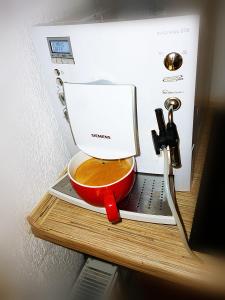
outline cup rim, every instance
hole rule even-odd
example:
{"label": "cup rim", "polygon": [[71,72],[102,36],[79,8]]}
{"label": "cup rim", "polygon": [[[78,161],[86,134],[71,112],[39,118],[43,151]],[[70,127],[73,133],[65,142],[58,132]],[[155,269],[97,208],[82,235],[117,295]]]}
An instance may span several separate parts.
{"label": "cup rim", "polygon": [[[80,151],[72,157],[68,165],[67,169],[67,173],[70,179],[71,180],[78,185],[84,187],[97,189],[95,188],[102,188],[109,187],[115,184],[120,182],[124,179],[130,175],[130,174],[134,169],[135,163],[135,159],[134,157],[130,157],[124,158],[122,159],[132,159],[132,165],[130,169],[124,176],[119,179],[118,180],[106,185],[97,186],[93,186],[82,184],[75,180],[71,175],[69,169],[71,164],[78,153],[82,153],[84,152]],[[88,155],[91,159],[92,157]],[[89,159],[88,157],[85,161]]]}

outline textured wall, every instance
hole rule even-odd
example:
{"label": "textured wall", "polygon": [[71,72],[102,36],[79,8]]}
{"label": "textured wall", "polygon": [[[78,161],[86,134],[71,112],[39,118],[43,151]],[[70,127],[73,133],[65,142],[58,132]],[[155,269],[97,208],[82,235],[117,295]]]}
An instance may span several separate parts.
{"label": "textured wall", "polygon": [[62,17],[75,11],[79,14],[92,9],[94,1],[89,0],[35,1],[23,1],[12,1],[0,2],[0,30],[1,42],[0,53],[1,61],[0,84],[1,95],[0,100],[1,105],[0,126],[0,164],[1,168],[0,177],[0,247],[1,251],[0,258],[0,279],[9,280],[14,287],[10,290],[17,293],[16,287],[23,287],[23,292],[30,293],[34,288],[36,297],[45,292],[45,288],[50,292],[62,291],[61,287],[70,286],[83,262],[83,255],[35,238],[32,234],[26,220],[26,216],[46,190],[54,181],[66,164],[69,158],[69,154],[63,140],[45,89],[41,84],[39,76],[39,66],[34,53],[30,35],[30,29],[33,24],[50,21]]}
{"label": "textured wall", "polygon": [[225,2],[223,1],[218,1],[218,9],[217,24],[215,34],[215,47],[214,60],[210,62],[208,62],[213,64],[213,68],[211,92],[211,100],[213,101],[217,101],[222,103],[225,104]]}

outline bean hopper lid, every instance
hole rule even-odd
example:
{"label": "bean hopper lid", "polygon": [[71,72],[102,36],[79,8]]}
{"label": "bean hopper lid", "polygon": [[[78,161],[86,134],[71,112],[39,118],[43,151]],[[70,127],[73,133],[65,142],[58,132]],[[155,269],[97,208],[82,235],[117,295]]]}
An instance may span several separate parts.
{"label": "bean hopper lid", "polygon": [[64,88],[65,95],[69,117],[72,132],[76,143],[80,150],[93,157],[104,159],[116,159],[130,157],[136,155],[136,117],[135,94],[135,87],[131,85],[97,84],[87,84],[65,83]]}

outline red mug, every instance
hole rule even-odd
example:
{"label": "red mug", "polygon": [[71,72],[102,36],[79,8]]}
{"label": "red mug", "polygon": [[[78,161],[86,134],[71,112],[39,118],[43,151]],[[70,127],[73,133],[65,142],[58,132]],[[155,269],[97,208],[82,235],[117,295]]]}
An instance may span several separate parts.
{"label": "red mug", "polygon": [[129,158],[131,167],[127,174],[120,179],[116,181],[106,185],[100,186],[90,186],[82,184],[76,181],[73,177],[76,169],[85,161],[92,157],[82,152],[78,152],[70,161],[68,167],[68,175],[70,179],[72,185],[74,189],[81,198],[88,203],[95,206],[105,207],[108,219],[110,222],[115,223],[119,221],[120,217],[119,212],[117,207],[117,203],[124,199],[128,194],[132,188],[135,180],[135,158]]}

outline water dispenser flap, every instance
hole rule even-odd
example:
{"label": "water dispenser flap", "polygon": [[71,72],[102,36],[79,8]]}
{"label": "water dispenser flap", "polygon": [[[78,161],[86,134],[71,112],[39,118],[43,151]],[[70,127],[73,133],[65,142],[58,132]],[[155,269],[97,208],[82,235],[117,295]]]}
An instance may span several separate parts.
{"label": "water dispenser flap", "polygon": [[136,116],[135,93],[135,87],[131,85],[101,84],[88,84],[64,83],[64,89],[69,117],[71,127],[77,146],[84,152],[91,156],[104,159],[116,159],[134,156],[137,152],[137,135]]}

